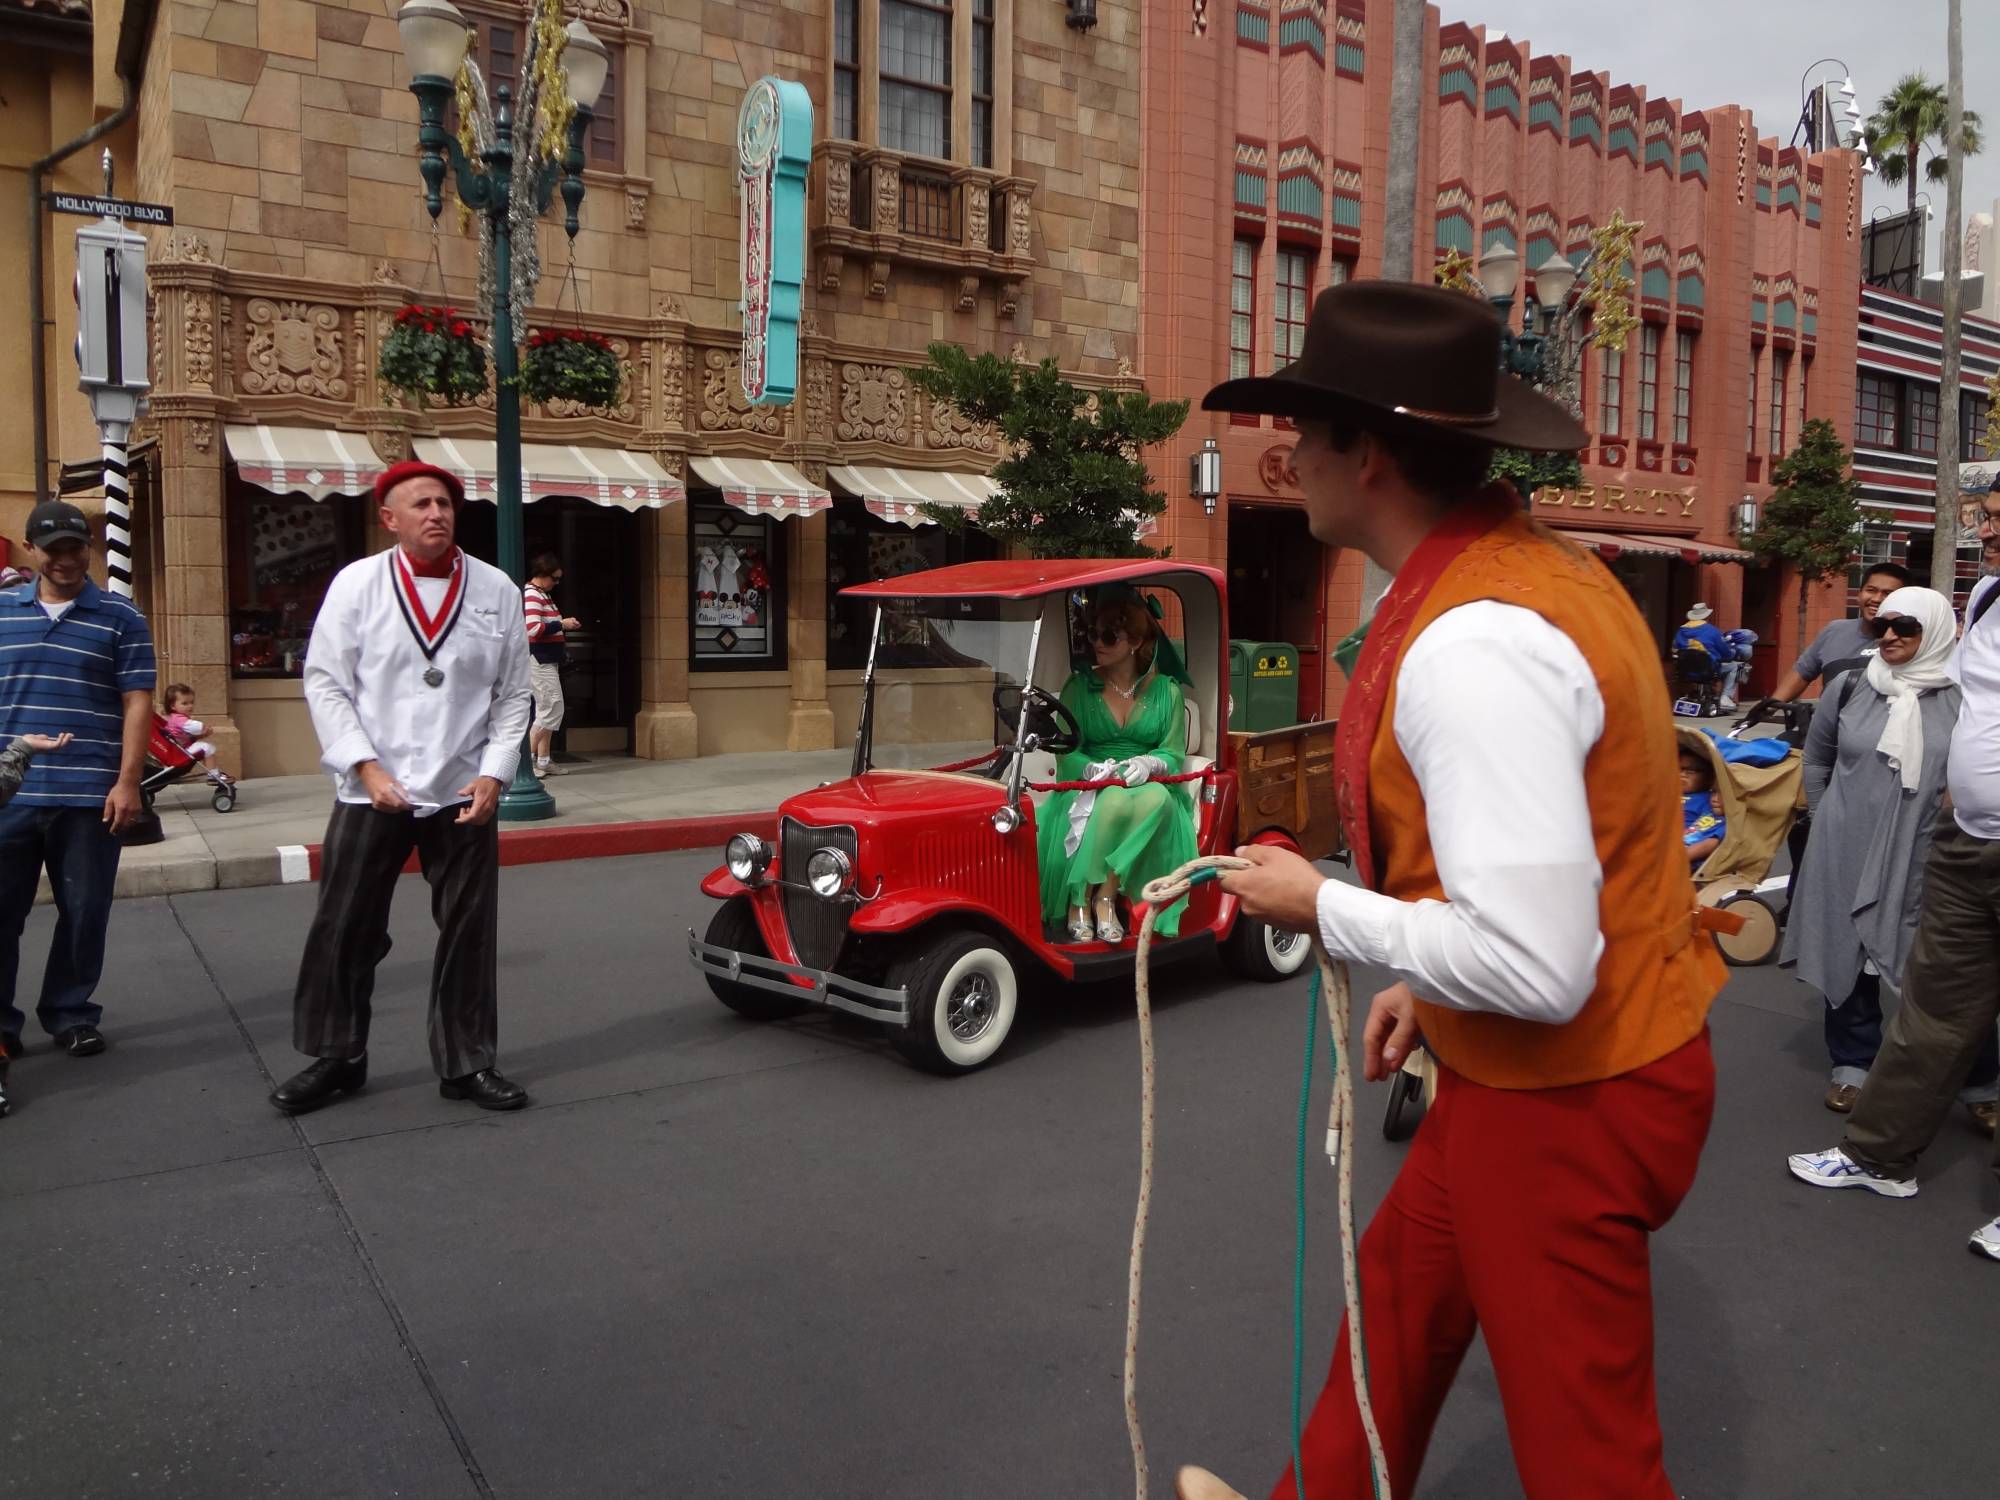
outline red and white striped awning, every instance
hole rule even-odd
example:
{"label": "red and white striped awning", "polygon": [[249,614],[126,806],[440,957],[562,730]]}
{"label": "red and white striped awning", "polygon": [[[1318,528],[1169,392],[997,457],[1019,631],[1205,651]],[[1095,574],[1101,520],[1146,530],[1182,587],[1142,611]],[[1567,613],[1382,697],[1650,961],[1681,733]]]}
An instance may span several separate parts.
{"label": "red and white striped awning", "polygon": [[1690,538],[1558,529],[1560,535],[1609,559],[1624,555],[1674,558],[1690,564],[1701,562],[1724,562],[1746,564],[1756,561],[1753,553],[1731,546],[1707,543]]}
{"label": "red and white striped awning", "polygon": [[926,504],[954,507],[975,514],[998,488],[984,475],[880,467],[836,466],[829,470],[829,478],[846,492],[862,500],[869,512],[884,520],[915,527],[933,523],[921,508]]}
{"label": "red and white striped awning", "polygon": [[244,482],[277,495],[300,495],[316,500],[335,495],[367,494],[385,466],[365,435],[324,429],[255,425],[224,425],[225,448]]}
{"label": "red and white striped awning", "polygon": [[778,461],[744,457],[695,456],[691,461],[697,477],[719,491],[727,504],[754,515],[809,517],[832,506],[831,492],[813,484],[795,467]]}
{"label": "red and white striped awning", "polygon": [[[549,498],[568,497],[629,511],[660,507],[684,499],[685,487],[647,454],[608,448],[524,443],[521,448],[521,487],[523,503]],[[412,445],[416,457],[459,476],[469,500],[497,502],[497,444],[491,440],[467,438],[417,438]]]}

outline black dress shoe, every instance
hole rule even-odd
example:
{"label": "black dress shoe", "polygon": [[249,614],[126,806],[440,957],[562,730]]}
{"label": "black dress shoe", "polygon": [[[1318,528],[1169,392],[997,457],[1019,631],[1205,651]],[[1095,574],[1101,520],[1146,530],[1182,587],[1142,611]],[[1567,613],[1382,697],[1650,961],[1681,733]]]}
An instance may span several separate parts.
{"label": "black dress shoe", "polygon": [[87,1057],[100,1054],[106,1050],[106,1040],[95,1026],[81,1025],[65,1029],[55,1036],[55,1045],[73,1057]]}
{"label": "black dress shoe", "polygon": [[334,1101],[339,1095],[360,1090],[366,1082],[367,1062],[365,1055],[354,1060],[320,1059],[278,1086],[270,1096],[271,1103],[282,1112],[295,1115],[313,1111]]}
{"label": "black dress shoe", "polygon": [[495,1070],[490,1068],[455,1079],[440,1080],[439,1091],[443,1099],[471,1102],[484,1109],[498,1111],[519,1109],[528,1103],[528,1094],[523,1087],[506,1079]]}

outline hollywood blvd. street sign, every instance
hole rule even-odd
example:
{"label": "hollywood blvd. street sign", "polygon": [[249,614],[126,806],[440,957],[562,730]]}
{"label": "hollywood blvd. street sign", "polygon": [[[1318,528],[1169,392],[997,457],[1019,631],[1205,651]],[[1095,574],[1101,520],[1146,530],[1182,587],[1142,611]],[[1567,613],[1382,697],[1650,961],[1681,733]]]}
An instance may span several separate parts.
{"label": "hollywood blvd. street sign", "polygon": [[739,189],[742,199],[739,249],[742,289],[742,383],[746,400],[755,405],[784,405],[792,400],[798,384],[798,347],[804,267],[806,184],[812,141],[812,106],[806,88],[798,83],[766,75],[749,88],[739,115],[737,134]]}
{"label": "hollywood blvd. street sign", "polygon": [[101,217],[121,221],[160,226],[171,226],[174,222],[171,206],[121,199],[56,192],[47,195],[47,201],[54,212],[91,217]]}

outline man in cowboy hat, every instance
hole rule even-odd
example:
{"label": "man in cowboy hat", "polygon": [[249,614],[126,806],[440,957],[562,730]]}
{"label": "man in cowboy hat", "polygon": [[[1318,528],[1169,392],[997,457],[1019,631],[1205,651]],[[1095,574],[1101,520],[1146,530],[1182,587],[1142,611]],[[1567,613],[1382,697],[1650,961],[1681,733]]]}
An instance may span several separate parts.
{"label": "man in cowboy hat", "polygon": [[294,1001],[294,1045],[314,1062],[272,1091],[273,1106],[292,1115],[317,1109],[365,1085],[374,970],[389,950],[388,923],[397,876],[414,850],[429,886],[439,937],[431,978],[428,1039],[442,1097],[493,1110],[519,1109],[528,1095],[497,1071],[497,799],[515,772],[529,717],[528,657],[520,590],[503,573],[455,546],[455,521],[464,493],[455,474],[410,461],[387,469],[374,485],[380,520],[398,545],[343,568],[330,585],[314,625],[303,686],[337,796],[325,841],[317,910],[305,944]]}
{"label": "man in cowboy hat", "polygon": [[[1398,982],[1375,997],[1364,1031],[1366,1077],[1387,1077],[1421,1035],[1441,1065],[1437,1098],[1358,1250],[1369,1388],[1396,1495],[1411,1494],[1435,1419],[1474,1332],[1483,1332],[1500,1385],[1518,1471],[1530,1500],[1670,1500],[1655,1403],[1648,1242],[1690,1188],[1714,1101],[1705,1015],[1726,971],[1699,926],[1680,841],[1676,745],[1657,648],[1624,590],[1598,561],[1530,521],[1509,489],[1484,482],[1494,448],[1572,451],[1587,435],[1567,411],[1499,372],[1499,325],[1484,304],[1456,293],[1406,284],[1355,281],[1318,298],[1299,360],[1268,377],[1232,380],[1209,393],[1206,409],[1287,416],[1300,431],[1293,457],[1313,533],[1327,545],[1360,549],[1395,577],[1376,610],[1342,709],[1335,782],[1359,885],[1329,880],[1302,858],[1262,847],[1239,850],[1255,867],[1222,880],[1249,913],[1291,930],[1316,931],[1333,955],[1389,969]],[[1307,1500],[1368,1494],[1369,1463],[1344,1333],[1301,1446]],[[1235,1494],[1206,1471],[1182,1471],[1188,1500]]]}

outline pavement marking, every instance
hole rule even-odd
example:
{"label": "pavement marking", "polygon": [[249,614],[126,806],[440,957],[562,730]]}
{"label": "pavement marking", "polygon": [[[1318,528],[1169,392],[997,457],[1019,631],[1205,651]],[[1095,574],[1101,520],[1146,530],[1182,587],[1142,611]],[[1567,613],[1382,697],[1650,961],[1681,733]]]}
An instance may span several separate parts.
{"label": "pavement marking", "polygon": [[277,845],[280,884],[302,883],[312,880],[314,876],[310,854],[307,845]]}

